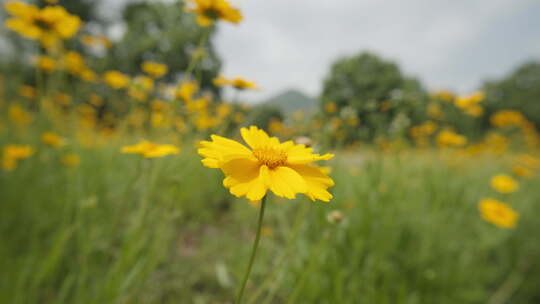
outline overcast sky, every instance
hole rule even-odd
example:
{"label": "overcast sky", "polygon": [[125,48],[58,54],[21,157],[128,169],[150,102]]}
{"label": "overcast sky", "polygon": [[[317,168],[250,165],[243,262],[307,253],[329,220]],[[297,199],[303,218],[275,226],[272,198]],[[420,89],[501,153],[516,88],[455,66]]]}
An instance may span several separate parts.
{"label": "overcast sky", "polygon": [[288,88],[297,88],[313,96],[319,94],[322,81],[332,62],[340,56],[370,50],[398,63],[406,73],[418,77],[429,89],[446,88],[465,93],[475,89],[487,78],[500,77],[528,59],[540,59],[540,0],[386,0],[237,0],[232,2],[240,7],[246,19],[239,25],[222,25],[214,40],[224,63],[223,73],[227,76],[241,76],[257,81],[264,90],[245,96],[256,101],[276,94]]}
{"label": "overcast sky", "polygon": [[[540,0],[228,0],[241,9],[245,18],[240,25],[221,24],[214,41],[224,63],[223,75],[232,77],[241,76],[258,82],[264,90],[243,96],[254,101],[263,100],[290,88],[296,88],[312,96],[319,95],[322,82],[332,62],[339,57],[369,50],[398,63],[405,72],[418,78],[430,89],[446,88],[464,93],[474,90],[486,79],[501,77],[523,62],[532,59],[540,59]],[[117,5],[127,0],[114,0]]]}

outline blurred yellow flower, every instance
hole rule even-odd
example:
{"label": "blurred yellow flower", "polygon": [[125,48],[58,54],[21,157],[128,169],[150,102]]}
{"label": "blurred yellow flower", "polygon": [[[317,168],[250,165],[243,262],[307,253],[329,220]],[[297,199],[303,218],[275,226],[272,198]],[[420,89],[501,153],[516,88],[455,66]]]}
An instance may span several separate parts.
{"label": "blurred yellow flower", "polygon": [[185,102],[191,101],[191,98],[192,100],[194,94],[198,91],[199,87],[197,82],[195,81],[183,81],[179,86],[176,91],[176,96],[181,99]]}
{"label": "blurred yellow flower", "polygon": [[26,98],[31,99],[35,98],[37,94],[36,90],[34,87],[27,85],[21,85],[18,89],[19,95]]}
{"label": "blurred yellow flower", "polygon": [[528,154],[522,154],[517,157],[517,161],[518,163],[533,169],[540,169],[540,159]]}
{"label": "blurred yellow flower", "polygon": [[337,107],[335,103],[333,102],[329,102],[325,104],[324,107],[325,112],[332,114],[336,112],[337,111]]}
{"label": "blurred yellow flower", "polygon": [[121,89],[127,87],[130,81],[130,77],[118,71],[112,70],[114,71],[107,71],[103,76],[103,78],[106,84],[115,89]]}
{"label": "blurred yellow flower", "polygon": [[112,46],[112,44],[110,40],[105,36],[99,35],[95,36],[89,35],[84,35],[80,38],[81,44],[82,42],[85,46],[92,47],[103,47],[108,48]]}
{"label": "blurred yellow flower", "polygon": [[333,196],[326,190],[335,183],[324,172],[312,162],[331,159],[334,155],[330,154],[319,155],[313,153],[313,149],[301,145],[297,145],[290,141],[282,143],[275,137],[270,137],[263,131],[254,126],[248,128],[241,128],[241,136],[251,149],[235,141],[216,135],[211,136],[212,141],[201,141],[198,153],[205,158],[201,162],[208,168],[218,168],[222,170],[226,177],[223,182],[224,186],[234,195],[238,197],[245,197],[252,201],[261,200],[269,190],[278,196],[293,199],[298,192],[304,194],[313,200],[318,199],[328,202]]}
{"label": "blurred yellow flower", "polygon": [[517,212],[510,207],[504,203],[495,199],[489,198],[483,198],[479,203],[478,207],[480,212],[483,219],[497,226],[504,228],[513,228],[516,226],[519,216]]}
{"label": "blurred yellow flower", "polygon": [[159,63],[155,62],[147,61],[140,66],[145,73],[154,78],[159,78],[166,74],[168,71],[168,67],[164,64]]}
{"label": "blurred yellow flower", "polygon": [[455,96],[451,91],[445,90],[441,90],[434,92],[431,96],[431,97],[436,99],[440,99],[446,102],[450,102],[454,101],[455,97]]}
{"label": "blurred yellow flower", "polygon": [[213,83],[217,86],[231,86],[239,90],[254,90],[258,89],[257,85],[254,81],[249,81],[240,77],[232,78],[233,79],[228,79],[222,76],[219,76],[213,80]]}
{"label": "blurred yellow flower", "polygon": [[23,159],[30,157],[34,152],[33,148],[29,146],[25,145],[7,145],[3,147],[2,162],[2,169],[9,171],[15,169],[17,165],[17,161]]}
{"label": "blurred yellow flower", "polygon": [[65,68],[70,73],[74,75],[80,75],[83,71],[87,70],[84,58],[78,53],[73,51],[69,51],[64,54],[63,61]]}
{"label": "blurred yellow flower", "polygon": [[4,6],[7,12],[13,16],[5,21],[6,27],[29,39],[38,40],[46,47],[51,47],[57,44],[58,40],[63,40],[71,38],[78,30],[81,25],[81,21],[79,17],[69,14],[62,6],[47,6],[41,9],[36,6],[19,1],[9,1]]}
{"label": "blurred yellow flower", "polygon": [[32,118],[31,114],[27,112],[24,108],[17,104],[13,104],[9,106],[8,111],[8,115],[9,119],[18,125],[25,125],[29,124],[32,120]]}
{"label": "blurred yellow flower", "polygon": [[130,146],[126,146],[122,147],[121,152],[127,154],[137,154],[141,155],[146,158],[156,158],[163,157],[169,155],[174,155],[179,153],[179,148],[173,145],[165,144],[158,144],[144,140],[138,143],[138,144]]}
{"label": "blurred yellow flower", "polygon": [[80,158],[77,154],[71,153],[70,153],[63,156],[62,155],[61,162],[62,164],[67,167],[75,167],[79,165],[80,163]]}
{"label": "blurred yellow flower", "polygon": [[65,140],[54,132],[44,132],[41,137],[41,141],[47,145],[51,146],[52,147],[60,147],[64,145],[65,144]]}
{"label": "blurred yellow flower", "polygon": [[57,63],[55,59],[49,56],[41,55],[43,56],[37,56],[35,60],[35,63],[38,68],[48,73],[53,72],[57,67]]}
{"label": "blurred yellow flower", "polygon": [[484,113],[484,109],[481,106],[477,105],[473,105],[464,109],[464,112],[468,115],[475,117],[479,117],[480,116]]}
{"label": "blurred yellow flower", "polygon": [[520,126],[527,120],[520,112],[512,110],[501,110],[491,115],[490,120],[491,124],[496,127],[501,127]]}
{"label": "blurred yellow flower", "polygon": [[230,22],[236,24],[240,22],[243,18],[243,17],[239,9],[232,7],[228,1],[224,0],[186,0],[194,5],[185,9],[187,10],[185,11],[196,14],[196,20],[199,25],[204,26],[208,26],[217,21],[222,20]]}
{"label": "blurred yellow flower", "polygon": [[500,174],[491,178],[491,179],[490,183],[492,188],[501,193],[510,193],[514,192],[518,190],[519,186],[518,182],[514,180],[511,176],[504,174]]}
{"label": "blurred yellow flower", "polygon": [[441,130],[437,136],[436,141],[437,139],[437,144],[442,147],[460,147],[464,146],[467,142],[467,138],[464,136],[458,134],[450,130]]}
{"label": "blurred yellow flower", "polygon": [[534,176],[534,171],[529,168],[520,165],[516,165],[512,167],[512,172],[515,176],[520,177],[528,178]]}

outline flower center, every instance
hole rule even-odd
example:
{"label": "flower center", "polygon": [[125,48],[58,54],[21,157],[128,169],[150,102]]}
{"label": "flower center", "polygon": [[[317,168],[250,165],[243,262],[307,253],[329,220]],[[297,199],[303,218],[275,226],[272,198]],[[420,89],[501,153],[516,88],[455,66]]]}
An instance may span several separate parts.
{"label": "flower center", "polygon": [[272,169],[276,168],[276,167],[284,165],[287,159],[287,154],[283,151],[270,148],[260,148],[253,150],[253,155],[258,159],[260,163],[265,165]]}

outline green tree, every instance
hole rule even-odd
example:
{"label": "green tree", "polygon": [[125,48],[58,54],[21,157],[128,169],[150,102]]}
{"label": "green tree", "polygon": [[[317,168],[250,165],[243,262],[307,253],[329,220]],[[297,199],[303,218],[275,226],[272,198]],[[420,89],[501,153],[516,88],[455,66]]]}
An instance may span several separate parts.
{"label": "green tree", "polygon": [[[216,53],[210,38],[215,32],[215,27],[202,28],[195,23],[193,15],[184,12],[182,0],[173,3],[153,2],[132,3],[128,5],[123,12],[123,19],[127,29],[121,40],[111,48],[109,56],[111,65],[125,72],[132,74],[140,72],[140,64],[147,60],[153,60],[166,64],[170,71],[167,80],[171,81],[178,77],[181,72],[186,71],[196,51],[201,45],[204,53],[204,57],[194,72],[201,82],[203,88],[210,89],[216,93],[220,91],[212,84],[212,79],[216,77],[221,67],[221,62]],[[207,40],[205,44],[200,45],[203,40]]]}
{"label": "green tree", "polygon": [[486,96],[485,106],[487,111],[486,119],[491,114],[496,111],[504,109],[512,109],[520,111],[523,114],[538,127],[540,126],[540,62],[536,61],[532,61],[521,65],[508,76],[500,80],[485,82],[484,89]]}
{"label": "green tree", "polygon": [[[349,115],[352,110],[362,122],[361,127],[355,128],[357,132],[348,136],[352,137],[359,136],[365,139],[370,139],[379,135],[403,135],[405,131],[411,124],[424,118],[426,94],[418,80],[404,75],[396,63],[384,60],[371,53],[361,53],[354,56],[341,58],[333,64],[329,73],[324,81],[321,97],[322,110],[325,116],[334,116],[342,114],[344,109]],[[335,103],[335,110],[328,110],[328,103]]]}

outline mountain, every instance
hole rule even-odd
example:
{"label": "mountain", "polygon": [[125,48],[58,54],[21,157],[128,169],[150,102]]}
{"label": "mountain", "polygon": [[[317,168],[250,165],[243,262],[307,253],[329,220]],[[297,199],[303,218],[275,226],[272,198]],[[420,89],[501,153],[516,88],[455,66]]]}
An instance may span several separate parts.
{"label": "mountain", "polygon": [[282,109],[284,113],[292,113],[298,110],[302,110],[305,112],[311,112],[315,110],[318,105],[318,101],[315,99],[306,95],[298,90],[290,89],[273,97],[261,104],[276,106]]}

